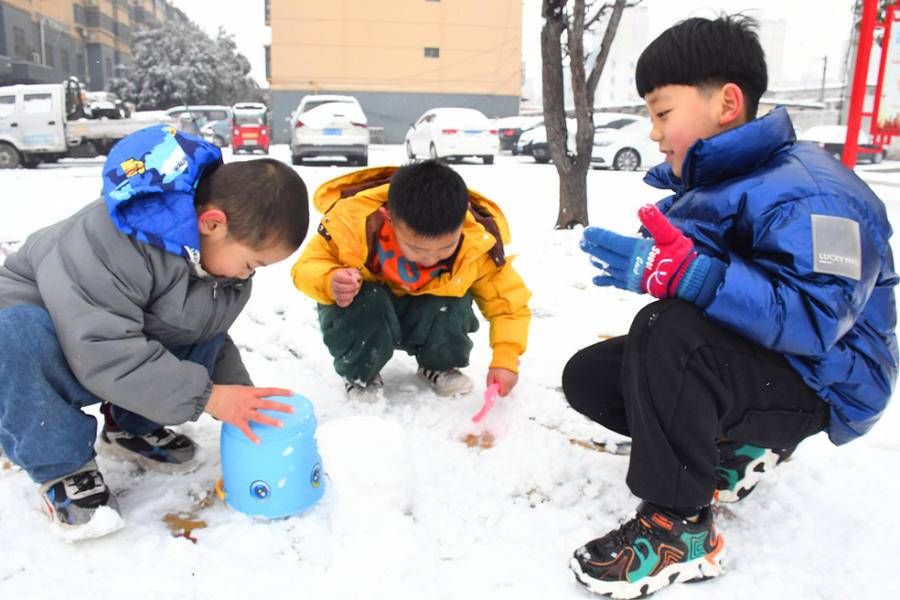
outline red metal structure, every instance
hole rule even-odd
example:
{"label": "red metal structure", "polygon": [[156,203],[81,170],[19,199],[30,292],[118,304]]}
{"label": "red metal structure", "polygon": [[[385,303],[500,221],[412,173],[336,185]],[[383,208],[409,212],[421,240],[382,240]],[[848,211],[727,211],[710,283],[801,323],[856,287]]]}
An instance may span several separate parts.
{"label": "red metal structure", "polygon": [[[894,85],[894,81],[884,81],[891,55],[891,34],[900,35],[900,24],[895,32],[892,26],[895,20],[900,20],[900,2],[893,3],[887,7],[886,22],[877,22],[878,0],[863,0],[862,12],[848,116],[847,135],[842,156],[842,162],[851,169],[855,166],[859,149],[858,142],[862,116],[871,116],[871,125],[870,130],[874,137],[874,144],[879,147],[889,144],[893,135],[900,135],[900,121],[895,120],[885,123],[880,123],[878,118],[885,84]],[[871,113],[863,112],[869,66],[874,33],[877,28],[883,28],[885,32],[882,44],[881,59],[873,109]]]}

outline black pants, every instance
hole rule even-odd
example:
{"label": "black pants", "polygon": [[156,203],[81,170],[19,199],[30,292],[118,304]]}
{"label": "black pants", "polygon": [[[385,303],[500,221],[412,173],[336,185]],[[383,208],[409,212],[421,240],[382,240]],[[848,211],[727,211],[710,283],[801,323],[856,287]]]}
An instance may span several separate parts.
{"label": "black pants", "polygon": [[607,340],[581,350],[570,359],[563,372],[563,392],[573,408],[607,428],[633,438],[627,482],[634,495],[664,507],[685,508],[709,505],[715,488],[715,470],[718,463],[717,442],[724,439],[770,448],[789,448],[827,427],[829,411],[827,404],[808,388],[782,355],[759,346],[707,319],[696,306],[678,299],[652,303],[638,313],[627,336]]}

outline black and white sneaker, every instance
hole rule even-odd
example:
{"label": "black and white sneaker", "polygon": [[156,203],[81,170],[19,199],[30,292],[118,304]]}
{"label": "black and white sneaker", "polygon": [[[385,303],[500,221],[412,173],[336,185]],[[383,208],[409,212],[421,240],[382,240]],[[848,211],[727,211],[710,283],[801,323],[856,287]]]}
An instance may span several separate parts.
{"label": "black and white sneaker", "polygon": [[165,427],[161,427],[153,432],[140,436],[120,430],[114,430],[105,425],[101,432],[98,449],[102,455],[118,460],[134,462],[149,470],[166,473],[179,474],[189,473],[197,469],[202,462],[198,446],[187,436],[173,431]]}
{"label": "black and white sneaker", "polygon": [[468,394],[472,389],[473,385],[471,379],[458,369],[454,368],[443,370],[435,370],[419,367],[417,371],[418,376],[429,384],[435,393],[441,396],[451,396],[459,394]]}
{"label": "black and white sneaker", "polygon": [[344,380],[345,389],[348,399],[357,402],[372,403],[376,402],[383,390],[383,381],[379,373],[372,380],[366,383],[359,381]]}
{"label": "black and white sneaker", "polygon": [[79,470],[63,477],[44,482],[40,488],[44,511],[50,518],[56,532],[69,542],[103,536],[120,529],[124,524],[116,498],[106,485],[94,461],[90,461]]}

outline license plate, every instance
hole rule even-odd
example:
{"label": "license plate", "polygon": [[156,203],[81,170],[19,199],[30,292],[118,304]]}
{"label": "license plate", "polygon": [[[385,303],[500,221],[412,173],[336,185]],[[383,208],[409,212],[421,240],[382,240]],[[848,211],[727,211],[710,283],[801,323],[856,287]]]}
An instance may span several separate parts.
{"label": "license plate", "polygon": [[248,146],[253,146],[257,145],[257,140],[255,139],[247,139],[246,136],[243,142],[243,145]]}
{"label": "license plate", "polygon": [[326,135],[332,135],[337,136],[342,135],[342,130],[338,128],[326,128],[324,129],[323,130],[323,134]]}
{"label": "license plate", "polygon": [[468,135],[480,135],[482,132],[482,130],[467,130],[464,132]]}

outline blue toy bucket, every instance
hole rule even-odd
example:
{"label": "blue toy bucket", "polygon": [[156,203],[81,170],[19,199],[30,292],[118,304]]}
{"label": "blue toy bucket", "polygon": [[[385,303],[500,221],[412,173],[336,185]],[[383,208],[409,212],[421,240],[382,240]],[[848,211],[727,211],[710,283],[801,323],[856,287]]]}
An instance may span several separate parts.
{"label": "blue toy bucket", "polygon": [[270,519],[284,518],[300,513],[314,505],[324,493],[324,479],[315,437],[316,420],[311,402],[303,396],[295,395],[290,397],[269,397],[274,401],[293,405],[293,414],[270,411],[261,411],[283,422],[282,428],[253,423],[249,426],[260,440],[260,444],[254,444],[237,428],[229,424],[223,424],[220,440],[221,462],[223,477],[221,495],[229,506],[248,515]]}

